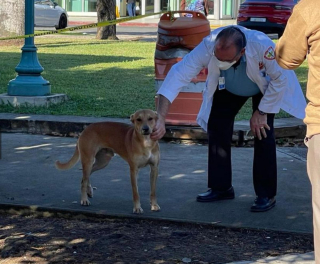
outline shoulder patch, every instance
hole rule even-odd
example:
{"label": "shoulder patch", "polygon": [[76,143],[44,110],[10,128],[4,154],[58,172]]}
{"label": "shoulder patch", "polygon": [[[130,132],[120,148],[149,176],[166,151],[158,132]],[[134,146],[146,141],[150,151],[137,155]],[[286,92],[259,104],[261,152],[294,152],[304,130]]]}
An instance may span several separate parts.
{"label": "shoulder patch", "polygon": [[275,55],[273,47],[270,46],[266,51],[264,55],[264,58],[268,60],[273,60],[275,59]]}

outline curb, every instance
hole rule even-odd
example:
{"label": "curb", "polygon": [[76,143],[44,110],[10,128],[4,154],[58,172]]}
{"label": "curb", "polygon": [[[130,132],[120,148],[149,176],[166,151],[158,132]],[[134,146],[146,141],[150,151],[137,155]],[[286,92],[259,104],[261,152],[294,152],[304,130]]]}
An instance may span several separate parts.
{"label": "curb", "polygon": [[310,235],[310,233],[304,232],[283,231],[270,228],[256,228],[243,226],[241,227],[236,227],[231,225],[221,224],[221,221],[213,222],[206,222],[195,220],[188,220],[172,218],[168,217],[150,216],[130,214],[115,214],[100,212],[94,212],[83,210],[63,209],[55,207],[50,207],[34,205],[28,205],[8,203],[0,203],[0,213],[5,212],[9,214],[22,215],[32,215],[46,217],[74,217],[74,219],[82,217],[101,219],[130,219],[140,221],[157,221],[182,224],[194,224],[203,226],[209,228],[214,226],[216,228],[234,230],[249,230],[257,232],[271,231],[273,232],[291,234]]}
{"label": "curb", "polygon": [[74,26],[89,25],[89,24],[98,23],[95,21],[91,21],[93,22],[87,21],[68,21],[68,26]]}
{"label": "curb", "polygon": [[[258,231],[263,230],[261,229],[252,228],[246,227],[236,227],[220,225],[219,222],[211,222],[209,223],[205,222],[188,220],[180,219],[176,219],[165,217],[156,217],[140,215],[114,214],[98,212],[92,212],[84,210],[80,210],[64,209],[53,207],[48,207],[33,205],[27,205],[7,203],[0,203],[0,212],[5,212],[10,214],[21,215],[33,215],[43,217],[69,217],[76,219],[80,217],[86,218],[105,219],[130,219],[138,221],[158,221],[174,223],[187,224],[196,224],[209,227],[215,226],[216,228],[238,230],[242,229]],[[278,232],[280,231],[271,229],[263,229]],[[295,232],[286,232],[291,234],[295,234]],[[305,234],[303,233],[296,233],[299,234]],[[284,230],[279,232],[285,232]]]}
{"label": "curb", "polygon": [[[112,121],[130,123],[129,119],[113,118],[100,118],[59,116],[39,116],[35,115],[24,118],[17,114],[3,114],[0,117],[0,132],[37,134],[46,135],[68,137],[78,137],[85,127],[95,122],[108,121]],[[203,129],[198,126],[184,126],[166,125],[166,133],[163,139],[166,140],[182,140],[207,141],[207,134]],[[290,125],[286,124],[275,125],[275,139],[281,139],[287,138],[302,139],[305,137],[306,129],[305,125],[299,123]],[[243,146],[247,142],[253,141],[254,139],[249,126],[240,121],[235,123],[232,141],[239,146]]]}
{"label": "curb", "polygon": [[[123,26],[141,27],[158,27],[158,23],[151,23],[133,22],[123,22],[116,25]],[[69,21],[68,24],[68,26],[76,26],[87,25],[95,23],[97,23],[97,21]]]}
{"label": "curb", "polygon": [[158,27],[158,23],[147,23],[131,22],[125,22],[117,24],[120,26],[125,26],[140,27]]}
{"label": "curb", "polygon": [[[123,26],[140,27],[158,27],[158,23],[151,23],[133,22],[123,22],[116,25]],[[87,25],[95,23],[97,23],[96,21],[94,22],[95,21],[90,22],[86,21],[69,21],[68,24],[68,26],[76,26]],[[224,25],[210,25],[211,30],[212,29],[215,29],[220,27]]]}

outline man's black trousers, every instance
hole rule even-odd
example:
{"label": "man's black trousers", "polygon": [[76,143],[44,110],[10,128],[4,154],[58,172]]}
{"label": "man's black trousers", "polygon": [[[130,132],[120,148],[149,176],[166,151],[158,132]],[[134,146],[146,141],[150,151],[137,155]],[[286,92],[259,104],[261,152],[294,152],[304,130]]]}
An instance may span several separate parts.
{"label": "man's black trousers", "polygon": [[[227,90],[217,90],[214,95],[213,102],[208,124],[209,153],[208,174],[208,187],[215,191],[224,191],[229,189],[232,185],[231,147],[233,131],[234,121],[236,115],[241,108],[250,97],[238,96],[227,91]],[[276,147],[274,133],[274,114],[267,114],[267,122],[270,128],[270,131],[266,129],[267,138],[259,139],[255,137],[254,144],[253,175],[253,182],[255,191],[257,196],[268,197],[270,198],[276,196],[277,186],[277,176]],[[259,94],[252,96],[252,108],[253,112],[257,109],[262,97],[261,92]]]}

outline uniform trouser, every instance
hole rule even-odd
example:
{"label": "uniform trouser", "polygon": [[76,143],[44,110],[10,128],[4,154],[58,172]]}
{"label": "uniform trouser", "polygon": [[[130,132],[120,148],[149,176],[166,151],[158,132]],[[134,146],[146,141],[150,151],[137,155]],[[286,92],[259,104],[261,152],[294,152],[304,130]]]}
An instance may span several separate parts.
{"label": "uniform trouser", "polygon": [[320,134],[317,134],[306,140],[306,145],[308,146],[307,163],[307,168],[308,174],[312,187],[312,196],[313,218],[314,238],[315,258],[315,264],[320,264]]}
{"label": "uniform trouser", "polygon": [[[217,90],[214,95],[212,107],[207,127],[209,144],[208,154],[209,158],[208,165],[208,187],[215,191],[224,191],[229,189],[232,185],[231,147],[234,122],[235,116],[241,108],[250,97],[238,96],[231,93],[226,90]],[[276,195],[277,187],[277,175],[276,152],[276,147],[274,133],[274,114],[267,114],[267,120],[270,130],[266,130],[267,137],[261,140],[254,138],[253,180],[255,192],[257,196],[272,198]],[[252,96],[252,108],[253,112],[257,109],[262,97],[261,92],[259,94]]]}

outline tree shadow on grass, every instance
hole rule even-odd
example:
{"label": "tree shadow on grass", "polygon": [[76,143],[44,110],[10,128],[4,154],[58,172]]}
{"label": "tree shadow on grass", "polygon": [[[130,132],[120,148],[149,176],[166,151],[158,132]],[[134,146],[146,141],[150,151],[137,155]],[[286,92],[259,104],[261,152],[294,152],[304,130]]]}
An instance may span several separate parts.
{"label": "tree shadow on grass", "polygon": [[[68,96],[69,100],[62,104],[58,105],[53,105],[48,108],[43,107],[37,108],[24,107],[16,108],[0,106],[1,111],[5,112],[26,113],[51,114],[65,114],[122,117],[126,117],[138,109],[143,108],[155,108],[154,99],[155,94],[154,77],[154,67],[143,65],[143,62],[136,67],[131,69],[126,67],[127,65],[141,60],[146,60],[142,57],[108,56],[93,55],[55,54],[42,53],[38,55],[41,66],[44,67],[43,77],[51,83],[51,93],[62,93]],[[3,63],[0,67],[2,73],[0,77],[0,93],[7,93],[7,83],[16,76],[14,69],[19,59],[16,53],[0,53],[0,59]],[[121,66],[111,66],[117,64]],[[12,58],[16,58],[15,62]]]}
{"label": "tree shadow on grass", "polygon": [[[75,42],[64,41],[61,41],[57,42],[44,44],[38,43],[40,44],[36,44],[36,46],[42,48],[46,48],[50,47],[51,48],[58,48],[70,46],[86,46],[89,44],[86,42],[87,43]],[[116,41],[108,40],[108,42],[102,42],[92,41],[90,44],[90,46],[99,45],[103,45],[117,43],[120,41]]]}
{"label": "tree shadow on grass", "polygon": [[[137,56],[122,56],[74,54],[56,54],[40,53],[38,55],[40,63],[44,68],[43,77],[51,83],[51,89],[52,93],[62,93],[67,94],[69,100],[61,105],[38,109],[24,108],[17,109],[0,106],[0,109],[4,112],[27,113],[52,114],[65,114],[97,116],[126,117],[139,108],[155,108],[154,97],[156,92],[154,81],[154,65],[150,66],[146,65],[146,58]],[[21,55],[16,53],[2,52],[0,55],[1,64],[0,87],[0,93],[6,93],[9,80],[15,78],[16,74],[14,70],[20,59]],[[296,72],[305,95],[308,67],[300,67]],[[249,119],[251,114],[251,108],[249,104],[241,110],[242,114]],[[280,117],[286,117],[290,116],[281,112]],[[67,46],[75,43],[66,42]],[[140,61],[142,62],[137,64],[132,64]]]}
{"label": "tree shadow on grass", "polygon": [[[56,69],[66,69],[78,66],[79,67],[92,64],[105,63],[117,63],[126,62],[126,63],[135,61],[144,60],[144,57],[135,57],[117,56],[103,55],[105,56],[97,55],[73,54],[56,54],[42,53],[38,53],[37,55],[40,63],[44,68],[48,71]],[[0,68],[6,69],[10,69],[14,70],[21,58],[21,54],[6,52],[0,53],[0,58],[1,64]],[[49,67],[44,67],[46,65]]]}

